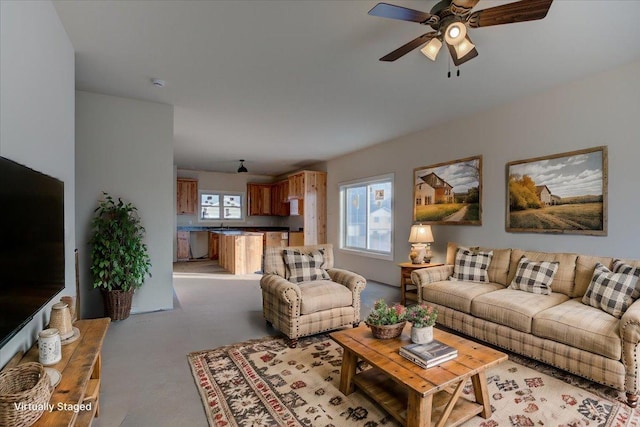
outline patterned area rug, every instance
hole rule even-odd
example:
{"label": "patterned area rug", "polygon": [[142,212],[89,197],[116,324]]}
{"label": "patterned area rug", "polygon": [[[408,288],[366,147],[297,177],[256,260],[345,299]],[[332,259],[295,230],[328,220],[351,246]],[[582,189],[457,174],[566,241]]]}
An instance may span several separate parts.
{"label": "patterned area rug", "polygon": [[[342,349],[325,334],[299,340],[297,349],[289,349],[282,338],[268,337],[211,350],[191,353],[188,358],[194,378],[202,399],[210,426],[313,426],[324,427],[359,426],[366,427],[400,425],[382,409],[358,391],[345,397],[338,389],[342,354]],[[510,360],[487,371],[489,393],[494,412],[490,419],[476,417],[466,422],[463,427],[529,426],[578,427],[640,427],[640,410],[633,411],[615,398],[619,393],[602,387],[593,387],[592,383],[547,367],[545,373],[520,364],[529,359],[518,358],[518,363]],[[473,390],[469,381],[463,392],[465,398],[473,400]],[[566,380],[571,377],[570,383],[553,377],[554,373]]]}

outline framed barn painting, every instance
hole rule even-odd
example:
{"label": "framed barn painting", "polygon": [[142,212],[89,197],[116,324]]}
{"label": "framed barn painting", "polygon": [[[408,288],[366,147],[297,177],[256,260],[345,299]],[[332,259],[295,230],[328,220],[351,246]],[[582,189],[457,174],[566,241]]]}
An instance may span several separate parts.
{"label": "framed barn painting", "polygon": [[506,232],[558,233],[606,236],[607,232],[607,146],[593,148],[507,163],[507,187]]}
{"label": "framed barn painting", "polygon": [[481,225],[482,177],[482,155],[468,158],[433,165],[415,168],[413,176],[414,190],[414,210],[413,219],[414,223],[459,225]]}

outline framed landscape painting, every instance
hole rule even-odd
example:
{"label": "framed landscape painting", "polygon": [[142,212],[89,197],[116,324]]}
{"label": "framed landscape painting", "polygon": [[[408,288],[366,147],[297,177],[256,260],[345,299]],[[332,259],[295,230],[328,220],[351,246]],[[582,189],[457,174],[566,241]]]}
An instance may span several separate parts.
{"label": "framed landscape painting", "polygon": [[414,190],[414,210],[413,221],[425,224],[462,224],[481,225],[482,175],[482,155],[433,165],[415,168],[413,176]]}
{"label": "framed landscape painting", "polygon": [[607,235],[607,146],[593,148],[532,159],[511,162],[507,163],[507,192],[506,231],[511,232],[562,233],[592,235]]}

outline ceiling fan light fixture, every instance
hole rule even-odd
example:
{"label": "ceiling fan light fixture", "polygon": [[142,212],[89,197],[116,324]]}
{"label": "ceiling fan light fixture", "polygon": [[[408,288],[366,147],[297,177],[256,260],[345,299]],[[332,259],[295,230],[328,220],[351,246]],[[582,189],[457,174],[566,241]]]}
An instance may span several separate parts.
{"label": "ceiling fan light fixture", "polygon": [[247,173],[248,171],[246,167],[244,165],[244,160],[241,159],[240,161],[240,165],[237,171],[237,173]]}
{"label": "ceiling fan light fixture", "polygon": [[475,48],[475,46],[471,41],[467,39],[463,39],[460,43],[454,46],[456,53],[457,58],[460,59],[467,55],[470,52]]}
{"label": "ceiling fan light fixture", "polygon": [[425,56],[433,61],[435,61],[438,54],[442,46],[442,42],[438,38],[434,37],[420,50]]}
{"label": "ceiling fan light fixture", "polygon": [[452,23],[446,28],[445,33],[445,41],[450,45],[455,46],[465,39],[467,32],[465,24],[462,22],[457,21]]}

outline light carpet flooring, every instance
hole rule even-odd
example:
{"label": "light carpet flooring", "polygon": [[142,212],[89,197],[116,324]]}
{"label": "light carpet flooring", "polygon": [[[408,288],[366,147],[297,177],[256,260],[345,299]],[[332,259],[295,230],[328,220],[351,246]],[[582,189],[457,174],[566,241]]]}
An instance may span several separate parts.
{"label": "light carpet flooring", "polygon": [[[187,362],[187,353],[199,350],[213,349],[221,346],[278,333],[273,329],[267,328],[263,319],[259,283],[260,275],[255,274],[234,276],[219,268],[216,262],[204,261],[174,263],[174,310],[134,315],[123,321],[111,323],[103,348],[102,387],[100,402],[101,414],[93,423],[94,427],[197,426],[208,426],[205,414]],[[399,288],[369,281],[363,293],[361,317],[366,317],[376,299],[383,298],[388,301],[400,301]]]}

